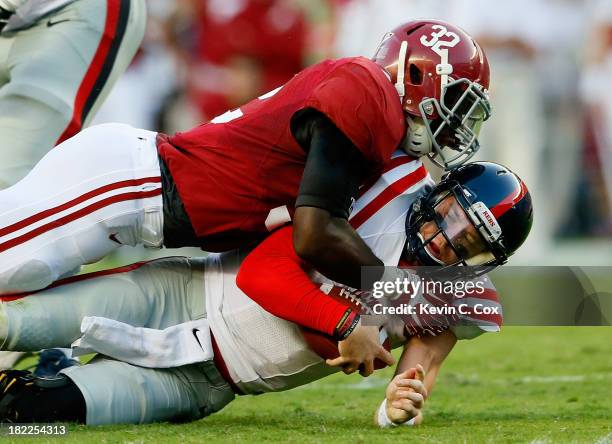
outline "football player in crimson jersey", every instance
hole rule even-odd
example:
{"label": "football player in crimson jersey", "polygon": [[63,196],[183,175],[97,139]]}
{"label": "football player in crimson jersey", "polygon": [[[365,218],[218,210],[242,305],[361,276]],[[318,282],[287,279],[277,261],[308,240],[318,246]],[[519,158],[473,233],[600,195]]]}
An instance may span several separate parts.
{"label": "football player in crimson jersey", "polygon": [[[348,290],[318,275],[306,275],[310,268],[294,253],[291,225],[277,230],[253,251],[238,250],[201,258],[168,258],[70,278],[42,291],[5,297],[0,307],[0,339],[5,349],[33,349],[55,345],[72,345],[105,354],[88,364],[63,370],[59,378],[41,379],[22,371],[0,372],[0,419],[15,421],[78,421],[90,424],[125,423],[196,419],[221,409],[238,394],[255,394],[285,390],[314,381],[339,370],[326,364],[323,346],[330,341],[333,349],[348,331],[350,336],[340,343],[340,349],[364,327],[360,326],[351,333],[340,321],[356,307],[341,297]],[[456,170],[434,189],[431,177],[417,175],[422,163],[401,153],[394,153],[394,166],[359,196],[350,218],[351,224],[387,265],[397,265],[401,258],[410,259],[424,252],[423,264],[440,261],[447,242],[454,253],[450,263],[500,264],[525,240],[531,221],[531,202],[523,182],[504,167],[489,163],[470,164]],[[477,304],[500,309],[494,288],[488,282],[484,291],[464,299],[465,309],[456,323],[449,322],[436,331],[429,328],[428,316],[417,315],[416,329],[397,316],[385,319],[382,332],[388,335],[392,347],[405,346],[399,365],[376,416],[378,425],[413,424],[422,420],[421,407],[442,363],[458,339],[470,339],[487,331],[499,330],[502,313],[483,314],[475,310]],[[425,234],[416,245],[408,241],[414,231]],[[426,294],[416,302],[438,304]],[[462,299],[454,298],[449,305],[461,304]],[[312,340],[312,331],[319,332],[318,340]],[[160,340],[161,331],[173,331]],[[248,291],[247,295],[237,287],[237,282]],[[433,241],[439,250],[428,250]],[[201,357],[203,349],[211,353]]]}
{"label": "football player in crimson jersey", "polygon": [[382,264],[346,220],[360,185],[379,175],[399,145],[415,155],[429,154],[447,167],[458,164],[470,156],[479,146],[475,135],[490,112],[485,92],[489,81],[489,67],[483,51],[467,33],[449,23],[434,21],[414,21],[401,26],[385,37],[373,60],[361,57],[324,61],[302,71],[282,87],[189,131],[168,136],[115,124],[94,126],[59,146],[45,157],[23,181],[0,193],[0,292],[24,291],[42,288],[125,244],[158,247],[200,246],[206,251],[224,251],[261,240],[273,229],[292,219],[294,226],[293,241],[297,254],[333,280],[359,288],[361,266]]}

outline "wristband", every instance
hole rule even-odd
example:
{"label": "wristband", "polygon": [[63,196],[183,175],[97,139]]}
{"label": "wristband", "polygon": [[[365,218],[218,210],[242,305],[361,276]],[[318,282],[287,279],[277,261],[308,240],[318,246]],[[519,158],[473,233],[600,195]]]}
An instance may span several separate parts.
{"label": "wristband", "polygon": [[339,341],[345,340],[349,336],[359,323],[360,319],[360,315],[353,310],[352,308],[348,308],[345,312],[336,326],[334,330],[333,338]]}
{"label": "wristband", "polygon": [[387,405],[387,399],[385,398],[382,402],[378,409],[376,416],[377,423],[379,427],[384,428],[388,427],[407,426],[413,426],[416,419],[416,417],[412,418],[409,420],[399,424],[395,423],[389,419],[386,411]]}

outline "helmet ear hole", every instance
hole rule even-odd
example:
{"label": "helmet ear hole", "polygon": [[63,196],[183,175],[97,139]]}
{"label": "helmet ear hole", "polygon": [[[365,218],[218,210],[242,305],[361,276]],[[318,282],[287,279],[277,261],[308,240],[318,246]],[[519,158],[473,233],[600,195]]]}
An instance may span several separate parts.
{"label": "helmet ear hole", "polygon": [[423,78],[422,71],[414,64],[410,64],[409,70],[410,82],[411,84],[416,85],[421,85],[423,82]]}

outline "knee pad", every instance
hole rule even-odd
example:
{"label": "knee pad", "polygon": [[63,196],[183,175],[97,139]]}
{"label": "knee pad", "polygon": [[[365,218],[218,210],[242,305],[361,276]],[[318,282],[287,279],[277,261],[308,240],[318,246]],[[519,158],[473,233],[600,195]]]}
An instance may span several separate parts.
{"label": "knee pad", "polygon": [[16,370],[8,370],[0,372],[0,422],[18,422],[22,423],[35,422],[53,422],[60,421],[86,423],[86,406],[84,398],[77,386],[66,376],[62,374],[51,378],[45,378],[37,377],[28,371]]}

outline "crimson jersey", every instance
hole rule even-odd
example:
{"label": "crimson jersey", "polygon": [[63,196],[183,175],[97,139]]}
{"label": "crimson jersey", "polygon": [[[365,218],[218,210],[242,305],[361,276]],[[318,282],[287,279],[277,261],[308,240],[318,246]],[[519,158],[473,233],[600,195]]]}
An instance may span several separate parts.
{"label": "crimson jersey", "polygon": [[371,166],[372,175],[378,174],[404,136],[406,125],[398,94],[382,69],[367,58],[358,57],[325,61],[304,70],[283,86],[237,109],[226,113],[192,130],[163,139],[158,144],[158,150],[170,171],[195,232],[207,251],[224,251],[238,246],[267,233],[265,221],[272,209],[285,206],[292,207],[296,199],[307,156],[293,137],[290,127],[292,118],[298,111],[311,108],[324,113],[353,143],[362,153]]}

